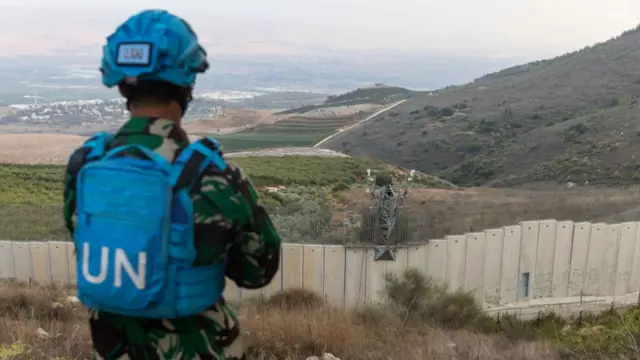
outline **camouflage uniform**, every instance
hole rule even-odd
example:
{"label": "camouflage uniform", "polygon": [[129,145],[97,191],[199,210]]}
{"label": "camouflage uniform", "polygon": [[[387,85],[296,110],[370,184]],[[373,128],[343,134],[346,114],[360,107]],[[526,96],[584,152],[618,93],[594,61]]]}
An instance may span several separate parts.
{"label": "camouflage uniform", "polygon": [[[195,243],[198,253],[194,266],[210,264],[222,260],[228,253],[228,264],[226,275],[240,287],[248,289],[256,289],[267,285],[278,271],[280,251],[280,239],[270,219],[258,201],[258,196],[253,186],[238,167],[229,164],[229,169],[223,173],[210,169],[202,179],[200,188],[193,195],[195,214]],[[199,315],[175,319],[154,320],[119,316],[109,313],[91,311],[90,326],[94,350],[94,359],[149,359],[245,359],[237,317],[223,298],[216,303]],[[150,118],[132,118],[117,133],[110,147],[128,144],[139,144],[154,150],[172,162],[179,151],[189,143],[186,133],[169,120]],[[75,207],[75,176],[69,166],[65,175],[64,212],[66,225],[72,232]]]}

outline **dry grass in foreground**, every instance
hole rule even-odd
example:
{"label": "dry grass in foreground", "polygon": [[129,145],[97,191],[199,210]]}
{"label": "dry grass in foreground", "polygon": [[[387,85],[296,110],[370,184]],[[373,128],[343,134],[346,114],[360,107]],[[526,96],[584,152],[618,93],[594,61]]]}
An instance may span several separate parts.
{"label": "dry grass in foreground", "polygon": [[[322,306],[313,296],[300,291],[301,295],[295,292],[274,297],[265,301],[240,304],[239,311],[242,326],[250,348],[250,359],[271,360],[279,359],[298,360],[330,352],[342,360],[415,360],[438,359],[557,359],[556,352],[548,342],[510,341],[502,335],[484,335],[465,330],[451,331],[441,330],[424,325],[410,324],[386,312],[375,311],[371,309],[350,313]],[[65,300],[68,295],[73,295],[73,288],[40,287],[30,286],[9,282],[0,282],[0,359],[24,360],[57,359],[88,359],[90,355],[89,338],[85,312],[80,305]],[[300,301],[308,297],[313,301]]]}
{"label": "dry grass in foreground", "polygon": [[[613,310],[597,315],[582,315],[579,320],[563,319],[552,313],[544,314],[534,321],[521,321],[509,315],[500,316],[498,321],[484,313],[469,294],[446,292],[442,286],[436,285],[415,269],[407,269],[402,273],[385,277],[386,305],[367,306],[347,312],[326,306],[318,295],[303,289],[291,289],[264,299],[253,299],[236,304],[248,350],[248,359],[265,360],[349,360],[399,360],[460,359],[489,360],[525,359],[548,360],[575,359],[640,359],[640,307],[621,311]],[[74,292],[73,288],[31,286],[0,280],[0,359],[25,360],[54,359],[58,360],[85,359],[90,358],[90,340],[87,328],[86,312],[75,298],[69,298]]]}

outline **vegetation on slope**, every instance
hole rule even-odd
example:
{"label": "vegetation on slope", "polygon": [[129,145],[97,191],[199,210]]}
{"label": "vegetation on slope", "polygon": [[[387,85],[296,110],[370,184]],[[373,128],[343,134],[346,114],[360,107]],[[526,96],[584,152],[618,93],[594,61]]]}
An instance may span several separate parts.
{"label": "vegetation on slope", "polygon": [[299,114],[315,110],[332,107],[356,105],[363,104],[386,104],[406,98],[416,93],[416,92],[400,87],[380,85],[376,85],[372,87],[360,88],[350,92],[338,95],[329,96],[323,103],[315,105],[309,105],[283,111],[277,114]]}
{"label": "vegetation on slope", "polygon": [[[365,306],[346,312],[325,303],[321,296],[303,289],[291,289],[269,297],[235,303],[250,359],[275,360],[279,359],[302,360],[332,352],[340,360],[388,360],[461,359],[495,360],[520,359],[545,360],[570,359],[635,358],[639,350],[635,339],[640,329],[639,310],[611,311],[600,315],[564,320],[551,313],[543,314],[536,321],[521,321],[512,316],[491,317],[484,314],[472,298],[466,294],[445,292],[442,287],[435,285],[416,270],[408,269],[402,273],[388,276],[385,283],[386,304]],[[73,288],[36,286],[0,281],[0,358],[19,360],[64,359],[82,359],[90,357],[90,339],[86,312],[80,304],[69,301],[68,296],[76,294]]]}
{"label": "vegetation on slope", "polygon": [[371,156],[389,162],[442,176],[460,185],[510,186],[530,183],[629,184],[639,180],[640,162],[637,158],[640,130],[636,121],[639,114],[638,95],[640,91],[640,82],[637,78],[640,32],[640,27],[606,42],[555,58],[514,67],[482,77],[466,85],[445,88],[427,95],[416,94],[386,115],[373,120],[363,127],[334,137],[325,147],[355,154]]}

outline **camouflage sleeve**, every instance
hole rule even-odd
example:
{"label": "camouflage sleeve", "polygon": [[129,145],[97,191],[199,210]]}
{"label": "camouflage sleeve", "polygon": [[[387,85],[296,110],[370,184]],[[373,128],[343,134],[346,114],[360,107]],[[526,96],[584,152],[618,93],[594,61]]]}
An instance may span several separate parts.
{"label": "camouflage sleeve", "polygon": [[[281,240],[271,220],[263,206],[259,204],[258,194],[249,179],[245,177],[241,169],[230,163],[228,169],[223,173],[210,171],[202,179],[199,199],[194,204],[196,211],[196,244],[199,254],[218,252],[214,249],[222,247],[228,249],[227,256],[228,263],[226,275],[242,288],[255,289],[263,287],[270,283],[278,270],[279,264]],[[230,239],[224,246],[220,244],[223,238]],[[207,258],[216,257],[216,254],[210,254]],[[209,246],[197,245],[209,242]],[[210,231],[204,231],[204,226],[208,227]]]}
{"label": "camouflage sleeve", "polygon": [[64,183],[63,198],[64,202],[63,209],[63,214],[65,226],[70,232],[72,236],[74,227],[73,222],[73,218],[76,208],[76,180],[78,172],[84,163],[89,150],[88,148],[82,147],[75,150],[69,158],[68,163],[65,169],[64,178]]}

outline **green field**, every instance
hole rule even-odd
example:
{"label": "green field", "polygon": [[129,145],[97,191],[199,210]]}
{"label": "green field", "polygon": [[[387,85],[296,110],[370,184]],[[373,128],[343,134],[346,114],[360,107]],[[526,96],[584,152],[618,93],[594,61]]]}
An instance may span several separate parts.
{"label": "green field", "polygon": [[324,138],[336,132],[339,128],[353,124],[358,119],[354,116],[347,116],[343,117],[330,117],[326,118],[320,117],[294,117],[271,124],[259,125],[253,128],[226,135],[215,135],[216,138],[221,141],[225,152],[285,147],[308,147],[312,146]]}
{"label": "green field", "polygon": [[[0,165],[0,239],[23,240],[39,240],[68,239],[62,220],[63,166],[46,165]],[[273,157],[260,157],[234,158],[232,162],[242,167],[256,187],[279,185],[287,185],[297,202],[311,200],[309,204],[315,206],[321,201],[319,193],[324,193],[337,186],[343,189],[365,182],[367,168],[382,170],[397,171],[395,167],[367,158],[344,157],[346,158],[297,156]],[[449,187],[453,185],[436,178],[420,174],[416,179],[416,183],[436,187]],[[263,201],[275,207],[284,197],[280,194],[264,193]],[[286,198],[287,203],[293,200]]]}

